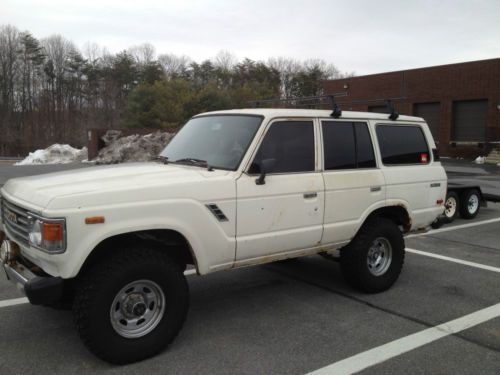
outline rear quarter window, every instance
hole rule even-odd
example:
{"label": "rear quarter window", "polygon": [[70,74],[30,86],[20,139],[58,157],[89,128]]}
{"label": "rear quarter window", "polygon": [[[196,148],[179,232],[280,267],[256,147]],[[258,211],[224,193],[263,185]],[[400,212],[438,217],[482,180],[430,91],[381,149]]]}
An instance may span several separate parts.
{"label": "rear quarter window", "polygon": [[380,149],[383,165],[429,164],[430,160],[430,154],[428,145],[421,127],[417,125],[389,125],[379,124],[376,128],[377,137]]}

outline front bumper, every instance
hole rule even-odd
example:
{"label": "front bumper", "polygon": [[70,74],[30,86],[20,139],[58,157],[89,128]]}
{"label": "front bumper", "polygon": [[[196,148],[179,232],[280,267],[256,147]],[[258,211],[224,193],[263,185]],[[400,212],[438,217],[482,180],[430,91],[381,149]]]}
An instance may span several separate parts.
{"label": "front bumper", "polygon": [[[11,241],[5,238],[1,243],[2,255],[0,259],[0,264],[4,270],[8,280],[15,284],[19,290],[25,294],[31,304],[38,305],[49,305],[61,300],[64,292],[64,281],[59,277],[55,277],[37,274],[35,270],[36,267],[30,266],[19,255],[19,247]],[[0,232],[0,240],[5,236],[3,232]]]}

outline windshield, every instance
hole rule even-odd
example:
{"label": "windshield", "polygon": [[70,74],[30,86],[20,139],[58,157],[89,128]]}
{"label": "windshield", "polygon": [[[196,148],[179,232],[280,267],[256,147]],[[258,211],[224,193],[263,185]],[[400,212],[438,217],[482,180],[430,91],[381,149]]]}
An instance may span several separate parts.
{"label": "windshield", "polygon": [[168,162],[176,162],[195,165],[203,165],[221,169],[236,170],[263,119],[259,116],[229,115],[219,116],[215,115],[194,118],[188,121],[161,153],[160,156],[168,158]]}

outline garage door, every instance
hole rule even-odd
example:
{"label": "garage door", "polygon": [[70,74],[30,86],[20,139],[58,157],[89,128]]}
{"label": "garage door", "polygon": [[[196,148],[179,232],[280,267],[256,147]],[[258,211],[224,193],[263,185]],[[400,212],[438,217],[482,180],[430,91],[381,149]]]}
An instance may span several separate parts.
{"label": "garage door", "polygon": [[415,116],[424,118],[429,126],[433,136],[435,140],[438,140],[439,127],[440,119],[440,102],[434,102],[432,103],[416,103],[414,106],[414,114]]}
{"label": "garage door", "polygon": [[453,102],[454,135],[452,140],[459,141],[465,141],[484,142],[487,120],[488,100],[475,100],[473,101],[457,101]]}

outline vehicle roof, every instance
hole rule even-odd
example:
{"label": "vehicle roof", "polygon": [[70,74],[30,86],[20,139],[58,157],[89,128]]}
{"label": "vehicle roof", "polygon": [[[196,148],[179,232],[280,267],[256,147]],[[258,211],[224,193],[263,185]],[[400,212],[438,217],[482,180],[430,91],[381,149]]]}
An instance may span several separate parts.
{"label": "vehicle roof", "polygon": [[[246,108],[244,109],[238,109],[215,111],[203,113],[199,115],[232,114],[260,115],[267,118],[282,117],[330,117],[332,110],[302,109],[276,108]],[[368,112],[342,111],[342,115],[338,119],[370,119],[392,121],[388,119],[389,114]],[[404,115],[400,115],[396,121],[417,121],[421,122],[425,120],[421,119],[423,118]]]}

